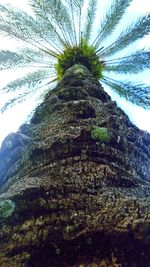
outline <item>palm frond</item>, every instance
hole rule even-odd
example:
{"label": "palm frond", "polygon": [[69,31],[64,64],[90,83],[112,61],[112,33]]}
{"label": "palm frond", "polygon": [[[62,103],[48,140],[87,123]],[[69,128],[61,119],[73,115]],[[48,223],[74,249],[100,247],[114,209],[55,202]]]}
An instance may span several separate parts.
{"label": "palm frond", "polygon": [[17,79],[9,83],[3,88],[1,89],[4,91],[7,93],[7,92],[11,92],[16,90],[19,89],[17,88],[22,89],[23,86],[26,86],[27,88],[32,90],[33,87],[42,83],[43,80],[48,78],[49,76],[50,78],[50,70],[37,70],[33,72],[28,74],[25,76],[19,79]]}
{"label": "palm frond", "polygon": [[68,14],[69,14],[72,21],[73,33],[74,45],[78,46],[77,45],[77,36],[75,22],[75,15],[73,3],[73,0],[68,0],[66,1],[67,3]]}
{"label": "palm frond", "polygon": [[84,0],[74,0],[74,4],[76,8],[76,11],[78,15],[79,19],[79,45],[81,42],[81,24],[82,12],[82,8],[84,4]]}
{"label": "palm frond", "polygon": [[[0,109],[1,114],[2,113],[9,109],[18,104],[20,104],[24,102],[33,97],[34,97],[35,100],[35,95],[37,94],[38,90],[39,90],[44,87],[47,87],[44,89],[44,93],[43,95],[43,90],[41,90],[37,97],[36,106],[41,103],[42,100],[47,91],[51,90],[50,89],[50,84],[56,81],[56,79],[53,79],[43,85],[40,85],[38,87],[38,83],[40,84],[40,82],[38,82],[35,84],[37,85],[33,87],[33,84],[29,86],[32,86],[32,90],[29,89],[31,88],[27,88],[27,89],[20,92],[15,96],[7,101]],[[45,77],[46,80],[49,77]]]}
{"label": "palm frond", "polygon": [[89,41],[90,37],[93,27],[95,17],[97,8],[97,0],[90,0],[88,5],[87,14],[86,20],[83,33],[83,37],[88,41]]}
{"label": "palm frond", "polygon": [[148,86],[144,86],[144,84],[134,84],[129,81],[117,81],[109,77],[104,76],[102,80],[105,84],[106,84],[113,90],[121,96],[126,98],[128,100],[135,104],[139,105],[145,108],[150,106],[150,87]]}
{"label": "palm frond", "polygon": [[[30,0],[31,4],[36,15],[43,18],[47,20],[47,25],[51,25],[49,26],[53,28],[53,30],[60,40],[63,42],[65,41],[66,44],[70,45],[70,39],[72,42],[72,36],[73,32],[72,27],[72,23],[66,7],[63,4],[61,0],[42,0],[44,1],[36,0]],[[55,26],[57,26],[57,30],[55,30]],[[58,34],[58,30],[59,28],[59,32]]]}
{"label": "palm frond", "polygon": [[149,15],[140,18],[133,24],[132,24],[129,26],[123,31],[121,33],[115,42],[108,47],[102,51],[101,50],[101,55],[109,56],[125,48],[129,45],[148,34],[150,31],[150,14],[147,14]]}
{"label": "palm frond", "polygon": [[53,56],[57,56],[58,48],[59,46],[54,45],[56,41],[58,44],[58,39],[55,34],[51,28],[47,29],[44,24],[42,24],[38,21],[33,18],[33,17],[29,16],[26,12],[18,10],[15,8],[10,6],[10,4],[7,8],[6,6],[0,5],[0,13],[1,11],[0,20],[0,31],[3,35],[11,37],[28,43],[33,45],[33,46],[37,47],[41,50],[45,51],[49,51]]}
{"label": "palm frond", "polygon": [[[78,17],[80,16],[82,8],[84,4],[84,0],[72,0],[72,7],[74,12],[75,12]],[[70,0],[67,0],[67,2],[70,2]]]}
{"label": "palm frond", "polygon": [[0,70],[7,69],[11,67],[14,67],[20,64],[23,64],[24,63],[22,55],[18,54],[19,53],[12,52],[8,50],[1,50],[0,53]]}
{"label": "palm frond", "polygon": [[24,92],[24,93],[17,95],[17,96],[10,99],[0,108],[0,112],[3,113],[7,110],[18,104],[20,104],[26,101],[27,99],[27,94],[29,97],[29,94],[28,94]]}
{"label": "palm frond", "polygon": [[32,6],[34,13],[35,11],[36,20],[40,21],[40,25],[44,26],[43,27],[43,31],[42,35],[41,35],[42,37],[44,32],[44,36],[46,32],[46,37],[49,37],[52,42],[57,46],[55,47],[60,47],[62,49],[64,46],[65,42],[62,37],[61,34],[58,33],[57,27],[52,24],[48,17],[48,15],[47,13],[43,8],[40,3],[41,2],[37,3],[33,0],[30,0],[31,4],[31,8]]}
{"label": "palm frond", "polygon": [[56,59],[52,57],[50,53],[45,54],[45,52],[41,51],[37,50],[39,49],[23,48],[18,51],[19,54],[22,55],[25,60],[29,63],[35,62],[37,63],[41,63],[48,64],[48,66],[54,66],[54,63],[56,63]]}
{"label": "palm frond", "polygon": [[[82,15],[82,10],[85,0],[67,0],[68,6],[69,7],[71,8],[72,18],[75,18],[75,23],[73,20],[73,24],[76,24],[77,25],[76,30],[76,43],[78,46],[81,42],[81,27],[82,29],[81,25]],[[78,35],[78,39],[77,37]],[[74,26],[75,28],[75,25]]]}
{"label": "palm frond", "polygon": [[4,70],[12,68],[25,67],[25,66],[29,67],[33,67],[35,66],[34,63],[37,63],[36,67],[44,66],[50,68],[55,66],[53,65],[57,62],[55,60],[53,63],[51,56],[48,57],[47,61],[43,60],[43,57],[46,58],[42,51],[34,50],[26,48],[22,48],[24,49],[20,49],[18,52],[14,52],[7,50],[1,50],[0,53],[0,70]]}
{"label": "palm frond", "polygon": [[103,19],[103,20],[101,23],[100,29],[98,33],[97,37],[93,44],[97,49],[101,43],[104,39],[105,38],[112,33],[115,28],[118,24],[120,20],[125,12],[127,7],[128,7],[132,0],[118,0],[112,2],[111,6]]}
{"label": "palm frond", "polygon": [[118,59],[116,59],[108,61],[105,62],[107,71],[114,71],[120,73],[126,73],[124,74],[131,73],[135,73],[135,74],[146,69],[150,69],[150,51],[145,51],[142,49],[143,50],[139,50],[132,54],[132,55]]}

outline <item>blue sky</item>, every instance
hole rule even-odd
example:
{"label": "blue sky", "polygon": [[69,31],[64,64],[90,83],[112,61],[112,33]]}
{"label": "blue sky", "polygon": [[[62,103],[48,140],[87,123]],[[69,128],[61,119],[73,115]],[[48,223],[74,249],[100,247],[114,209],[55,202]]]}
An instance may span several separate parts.
{"label": "blue sky", "polygon": [[[30,99],[26,102],[18,105],[2,114],[0,112],[0,145],[5,136],[11,132],[15,132],[23,122],[25,122],[29,114],[34,107],[36,103],[36,99]],[[129,117],[131,121],[139,127],[139,128],[150,132],[150,110],[146,110],[133,104],[126,101],[125,99],[121,98],[110,90],[110,89],[105,87],[108,92],[111,96],[113,100],[116,100],[118,105],[124,110]],[[127,24],[130,22],[130,18],[136,17],[144,14],[150,10],[150,1],[146,0],[134,0],[125,18]],[[6,71],[0,74],[0,89],[8,82],[14,79],[23,75],[25,73],[21,70],[14,71]],[[9,49],[10,47],[16,50],[18,46],[16,42],[9,39],[5,39],[1,37],[0,49]],[[140,83],[141,81],[150,85],[150,71],[146,71],[138,75],[137,79]],[[136,47],[150,47],[150,36],[148,36],[137,43]],[[13,4],[30,12],[30,11],[27,5],[27,1],[14,0]],[[0,90],[0,107],[12,96],[10,95],[3,94]],[[0,0],[0,4],[7,3],[11,3],[12,5],[12,0]],[[136,78],[131,76],[130,79],[134,79]]]}

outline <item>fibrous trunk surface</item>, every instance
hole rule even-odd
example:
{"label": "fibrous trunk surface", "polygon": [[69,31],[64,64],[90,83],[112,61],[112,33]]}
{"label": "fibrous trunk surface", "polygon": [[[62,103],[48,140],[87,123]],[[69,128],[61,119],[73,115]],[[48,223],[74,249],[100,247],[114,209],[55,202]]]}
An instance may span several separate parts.
{"label": "fibrous trunk surface", "polygon": [[0,153],[0,179],[1,185],[0,200],[0,266],[13,267],[31,266],[50,267],[76,267],[117,266],[146,267],[150,266],[150,135],[135,127],[104,91],[101,85],[93,77],[87,69],[80,65],[76,65],[67,71],[64,77],[53,90],[47,94],[43,103],[38,107],[33,116],[30,124],[22,125],[17,133],[11,134],[4,140]]}

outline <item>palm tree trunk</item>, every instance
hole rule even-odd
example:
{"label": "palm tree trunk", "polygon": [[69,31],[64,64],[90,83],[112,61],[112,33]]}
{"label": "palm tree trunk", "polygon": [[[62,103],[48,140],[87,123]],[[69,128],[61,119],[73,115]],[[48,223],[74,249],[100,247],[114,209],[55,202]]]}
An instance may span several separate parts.
{"label": "palm tree trunk", "polygon": [[90,267],[103,266],[137,266],[146,267],[150,266],[150,153],[150,135],[141,131],[135,127],[121,109],[117,108],[116,103],[111,101],[110,97],[105,93],[102,87],[86,68],[80,65],[76,65],[67,71],[64,77],[53,90],[47,94],[43,103],[36,109],[30,124],[22,125],[17,133],[8,135],[3,143],[0,153],[0,179],[1,183],[0,198],[0,266],[12,267],[33,266],[47,267],[86,266]]}

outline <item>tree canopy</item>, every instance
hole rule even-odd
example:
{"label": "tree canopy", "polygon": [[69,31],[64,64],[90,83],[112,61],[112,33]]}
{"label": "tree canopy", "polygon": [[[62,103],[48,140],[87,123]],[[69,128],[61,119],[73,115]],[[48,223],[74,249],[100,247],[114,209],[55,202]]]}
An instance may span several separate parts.
{"label": "tree canopy", "polygon": [[24,46],[17,51],[7,50],[0,50],[0,69],[3,70],[29,67],[30,71],[24,78],[19,78],[7,84],[2,90],[8,92],[17,90],[18,94],[3,106],[2,111],[4,111],[11,106],[25,100],[29,97],[33,96],[37,90],[41,89],[41,96],[45,95],[53,82],[61,79],[66,69],[77,63],[85,65],[93,74],[98,79],[122,96],[126,97],[130,101],[144,107],[150,107],[150,100],[149,87],[141,83],[132,82],[126,79],[124,81],[112,78],[112,73],[121,74],[136,74],[150,68],[150,51],[145,49],[138,49],[136,52],[129,49],[124,57],[118,57],[117,53],[127,48],[132,44],[144,37],[150,32],[150,13],[142,17],[138,17],[137,20],[123,28],[115,41],[104,43],[112,36],[133,0],[112,0],[104,15],[99,18],[99,1],[95,0],[30,0],[30,5],[33,12],[33,16],[26,13],[26,12],[9,5],[0,5],[0,34],[23,42]]}

